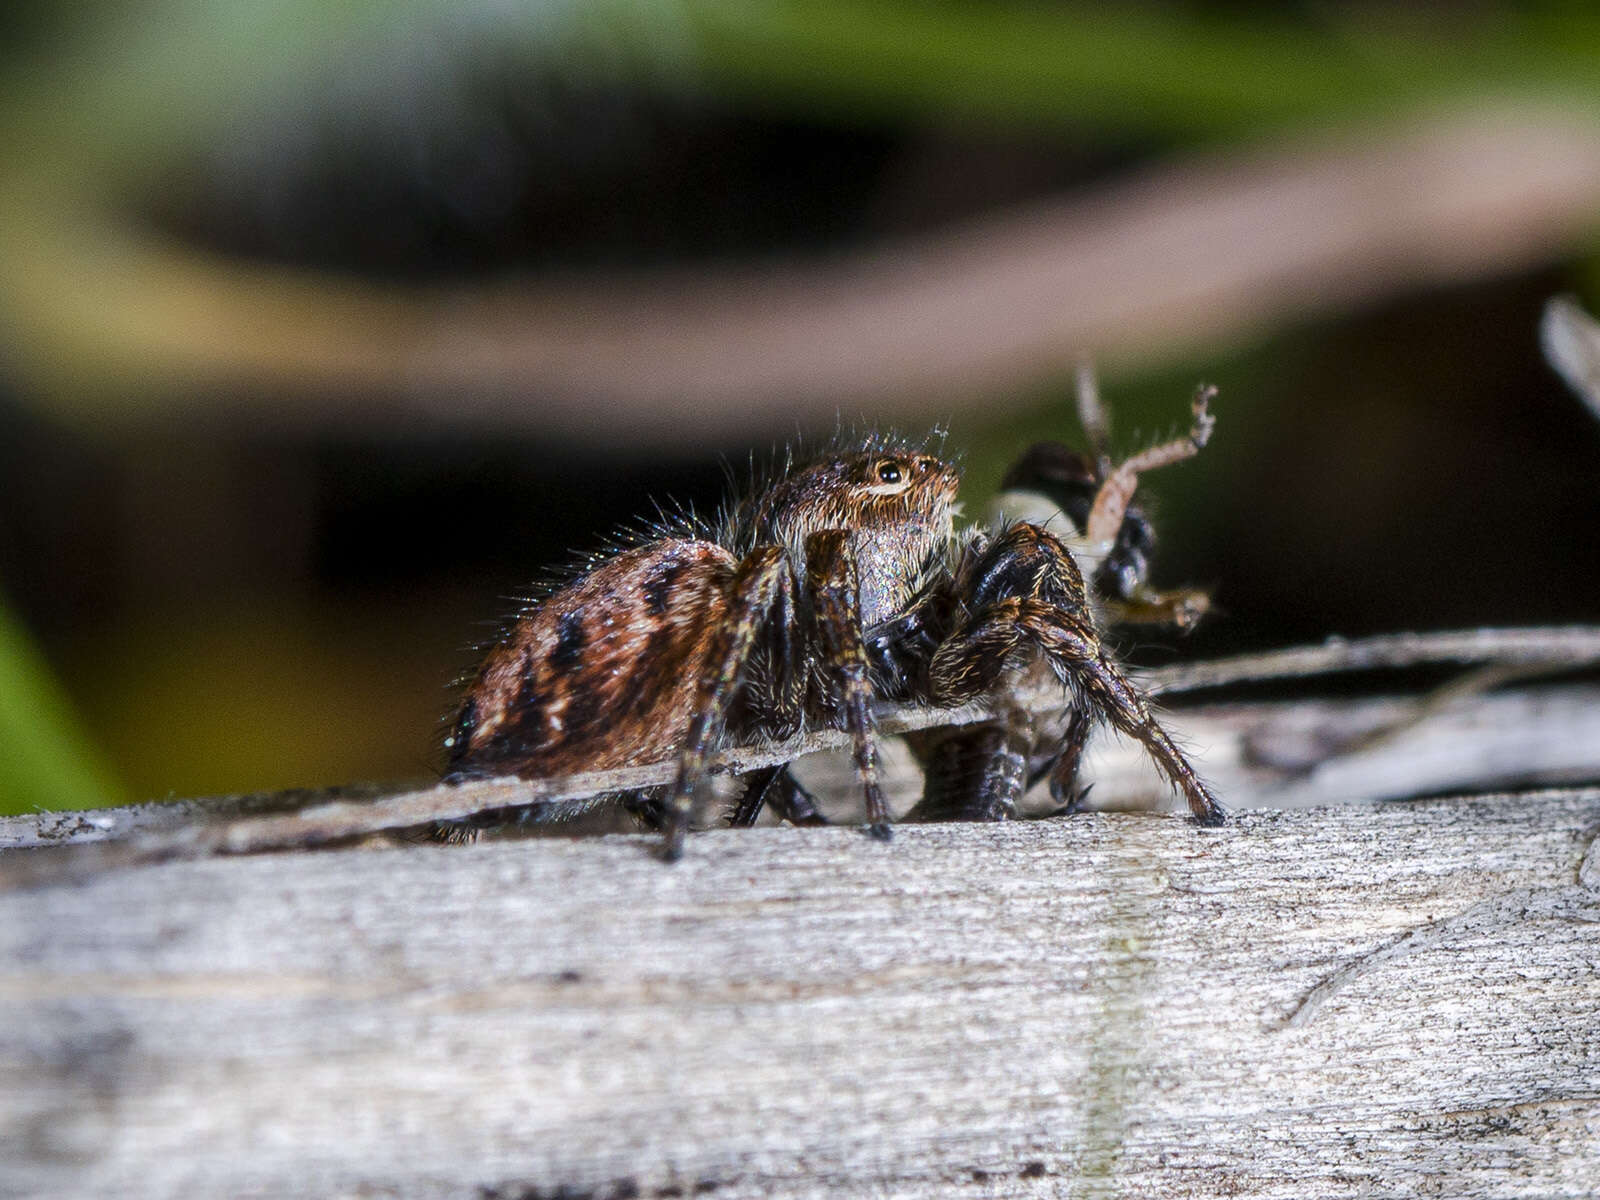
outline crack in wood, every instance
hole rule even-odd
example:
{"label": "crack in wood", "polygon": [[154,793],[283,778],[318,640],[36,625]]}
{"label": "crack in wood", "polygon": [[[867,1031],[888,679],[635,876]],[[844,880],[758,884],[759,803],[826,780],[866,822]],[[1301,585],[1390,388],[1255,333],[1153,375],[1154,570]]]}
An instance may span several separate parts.
{"label": "crack in wood", "polygon": [[1349,963],[1310,990],[1285,1020],[1284,1028],[1297,1028],[1309,1023],[1333,996],[1367,973],[1388,964],[1450,943],[1463,938],[1522,921],[1559,919],[1600,923],[1600,899],[1588,885],[1524,889],[1488,899],[1403,934],[1390,943]]}

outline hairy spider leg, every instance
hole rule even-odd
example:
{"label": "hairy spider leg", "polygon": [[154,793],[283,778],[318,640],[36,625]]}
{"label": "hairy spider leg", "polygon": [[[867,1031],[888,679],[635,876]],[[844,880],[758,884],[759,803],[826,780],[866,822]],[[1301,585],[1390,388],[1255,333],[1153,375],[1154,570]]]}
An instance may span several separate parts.
{"label": "hairy spider leg", "polygon": [[[888,627],[873,632],[882,661],[899,667],[903,678],[914,680],[923,699],[929,697],[928,669],[940,645],[961,617],[999,599],[1025,594],[1086,616],[1083,579],[1079,568],[1060,542],[1040,526],[1019,522],[993,536],[979,532],[963,549],[952,578],[941,589],[922,598],[914,612],[924,616],[919,625]],[[1008,664],[985,689],[1002,710],[996,720],[979,725],[913,734],[905,740],[924,768],[924,795],[907,820],[999,821],[1015,818],[1022,797],[1032,782],[1028,774],[1037,727],[1031,713],[1005,702],[1021,672],[1019,664]],[[909,668],[921,652],[920,670],[913,675]],[[934,627],[942,631],[936,641],[932,636]]]}
{"label": "hairy spider leg", "polygon": [[1196,392],[1192,402],[1193,422],[1188,436],[1155,446],[1126,460],[1104,479],[1091,510],[1084,534],[1091,543],[1111,543],[1117,535],[1141,473],[1191,458],[1208,442],[1216,420],[1209,412],[1209,401],[1215,397],[1217,388],[1203,384]]}
{"label": "hairy spider leg", "polygon": [[680,859],[694,797],[703,778],[712,741],[722,729],[751,656],[751,650],[790,569],[780,547],[760,547],[741,561],[729,585],[728,618],[716,633],[694,691],[693,714],[679,752],[677,775],[666,803],[666,839],[661,853],[669,861]]}
{"label": "hairy spider leg", "polygon": [[[1036,599],[1016,597],[993,602],[978,611],[938,652],[930,669],[935,703],[957,704],[989,692],[1001,673],[1002,665],[1032,646],[1042,653],[1049,665],[1082,696],[1077,707],[1104,714],[1118,730],[1138,740],[1164,775],[1184,795],[1197,821],[1205,825],[1222,824],[1226,812],[1150,712],[1146,698],[1106,653],[1090,623],[1059,607]],[[1066,786],[1052,778],[1052,787]]]}
{"label": "hairy spider leg", "polygon": [[1069,715],[1060,750],[1035,774],[1031,775],[1028,782],[1030,786],[1043,774],[1049,773],[1051,796],[1061,805],[1056,815],[1065,815],[1081,811],[1092,784],[1079,790],[1076,781],[1081,762],[1093,725],[1091,717],[1084,709],[1073,709]]}
{"label": "hairy spider leg", "polygon": [[804,635],[797,598],[797,585],[792,569],[782,573],[769,619],[753,652],[748,689],[760,691],[760,700],[753,707],[759,718],[752,721],[753,728],[766,736],[781,740],[798,732],[804,724],[807,678],[805,668]]}
{"label": "hairy spider leg", "polygon": [[934,730],[907,738],[925,773],[924,796],[902,820],[906,822],[933,822],[956,821],[993,822],[1015,819],[1021,799],[1029,784],[1028,771],[1035,728],[1030,716],[1019,709],[996,721],[954,730]]}
{"label": "hairy spider leg", "polygon": [[[1006,666],[986,690],[1002,702],[1000,719],[975,728],[949,730],[907,740],[924,767],[924,796],[907,819],[924,820],[1000,821],[1015,818],[1023,795],[1039,775],[1029,775],[1036,729],[1032,715],[1003,701],[1021,672],[1016,664]],[[1022,595],[1086,616],[1084,581],[1076,562],[1055,537],[1039,526],[1020,522],[992,536],[980,535],[965,547],[944,603],[954,601],[959,612],[978,610],[997,600]],[[1058,759],[1052,754],[1042,768],[1047,773]],[[1089,725],[1084,721],[1081,736],[1086,739]]]}
{"label": "hairy spider leg", "polygon": [[892,837],[889,808],[880,786],[871,710],[872,694],[869,667],[861,626],[857,568],[848,530],[822,530],[808,536],[805,543],[807,589],[813,601],[813,612],[826,663],[834,677],[845,726],[852,739],[856,769],[865,797],[869,833],[881,841]]}
{"label": "hairy spider leg", "polygon": [[[794,733],[803,725],[806,679],[795,583],[792,572],[784,571],[767,626],[757,644],[748,689],[761,688],[760,702],[753,707],[761,714],[756,726],[765,735],[780,739]],[[796,825],[816,826],[828,824],[813,796],[795,779],[788,763],[747,773],[743,778],[744,790],[727,820],[731,827],[751,827],[764,809],[769,804],[780,819]]]}
{"label": "hairy spider leg", "polygon": [[818,807],[814,797],[794,778],[788,763],[750,772],[744,777],[745,787],[740,800],[728,819],[732,827],[748,827],[754,824],[765,806],[770,805],[779,818],[792,824],[806,826],[823,826],[829,823]]}

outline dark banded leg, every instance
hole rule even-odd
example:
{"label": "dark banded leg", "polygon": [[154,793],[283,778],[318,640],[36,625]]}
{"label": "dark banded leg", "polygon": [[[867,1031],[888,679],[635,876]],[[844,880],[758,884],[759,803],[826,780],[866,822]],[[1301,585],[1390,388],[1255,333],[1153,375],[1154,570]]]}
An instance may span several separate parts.
{"label": "dark banded leg", "polygon": [[667,798],[663,857],[670,862],[680,857],[695,793],[704,775],[706,762],[713,740],[722,728],[743,677],[755,640],[778,594],[788,568],[781,548],[765,547],[754,551],[740,564],[729,587],[729,605],[725,620],[717,629],[695,690],[694,710],[679,756],[677,777]]}
{"label": "dark banded leg", "polygon": [[1086,711],[1074,708],[1069,715],[1060,751],[1029,780],[1030,786],[1042,774],[1049,774],[1051,795],[1059,805],[1055,815],[1066,815],[1080,811],[1092,784],[1079,789],[1076,782],[1083,754],[1093,727],[1093,720]]}
{"label": "dark banded leg", "polygon": [[[993,686],[1007,662],[1035,647],[1080,696],[1082,702],[1109,719],[1120,731],[1138,740],[1163,774],[1184,795],[1197,821],[1206,825],[1222,824],[1226,812],[1150,712],[1144,696],[1104,651],[1091,625],[1058,607],[1036,600],[1012,598],[986,605],[936,655],[930,672],[935,704],[955,704],[985,693]],[[1058,766],[1051,783],[1053,788],[1072,785]]]}
{"label": "dark banded leg", "polygon": [[901,820],[908,822],[994,822],[1016,819],[1019,802],[1027,787],[1027,771],[1032,738],[1030,723],[1003,720],[956,729],[931,731],[929,738],[907,737],[925,772],[923,799]]}
{"label": "dark banded leg", "polygon": [[765,807],[770,806],[780,819],[799,826],[820,826],[829,824],[816,804],[814,797],[795,780],[787,764],[757,770],[745,776],[745,788],[740,800],[730,816],[729,824],[734,827],[748,827],[754,824]]}
{"label": "dark banded leg", "polygon": [[871,712],[872,692],[860,618],[857,567],[847,531],[827,530],[812,534],[806,541],[807,583],[823,654],[836,687],[839,708],[852,741],[857,775],[864,793],[869,833],[881,841],[892,837],[888,807],[880,786]]}

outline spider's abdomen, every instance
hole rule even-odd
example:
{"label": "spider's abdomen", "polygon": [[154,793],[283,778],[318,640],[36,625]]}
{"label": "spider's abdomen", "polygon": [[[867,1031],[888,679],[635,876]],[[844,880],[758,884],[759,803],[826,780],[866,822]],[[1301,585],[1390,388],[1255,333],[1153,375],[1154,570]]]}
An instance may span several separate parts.
{"label": "spider's abdomen", "polygon": [[673,757],[680,748],[693,713],[694,689],[715,633],[726,619],[726,590],[736,562],[727,549],[706,541],[666,540],[624,552],[560,588],[522,616],[490,654],[464,698],[450,743],[450,771],[456,776],[551,775],[635,765]]}

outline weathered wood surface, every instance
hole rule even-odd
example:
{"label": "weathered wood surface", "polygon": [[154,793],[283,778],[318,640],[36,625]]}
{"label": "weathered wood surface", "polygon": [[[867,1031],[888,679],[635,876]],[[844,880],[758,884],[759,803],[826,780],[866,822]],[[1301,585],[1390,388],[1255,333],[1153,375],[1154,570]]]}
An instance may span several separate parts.
{"label": "weathered wood surface", "polygon": [[1155,815],[1105,815],[1012,825],[903,827],[888,847],[846,829],[762,829],[703,835],[675,869],[662,866],[641,837],[330,850],[144,864],[0,894],[0,1192],[13,1195],[778,1196],[1593,1196],[1600,1181],[1600,789],[1245,815],[1218,831]]}

